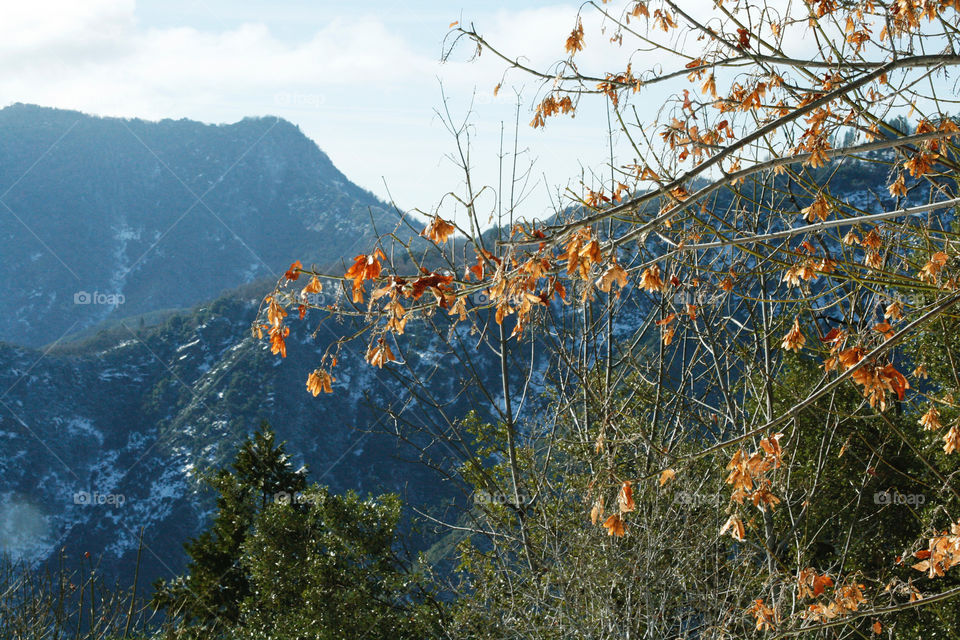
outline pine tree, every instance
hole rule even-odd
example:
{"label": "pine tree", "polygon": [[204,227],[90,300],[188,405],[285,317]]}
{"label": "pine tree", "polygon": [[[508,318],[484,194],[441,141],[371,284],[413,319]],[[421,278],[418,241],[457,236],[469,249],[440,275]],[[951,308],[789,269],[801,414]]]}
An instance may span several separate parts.
{"label": "pine tree", "polygon": [[216,515],[210,528],[184,545],[190,560],[187,567],[187,574],[170,581],[160,581],[155,586],[154,604],[187,623],[210,631],[233,625],[239,618],[241,602],[250,594],[249,578],[240,563],[243,542],[251,535],[257,515],[279,496],[290,496],[300,493],[306,486],[306,469],[294,470],[282,443],[276,444],[275,433],[265,420],[252,436],[243,443],[230,469],[222,469],[204,479],[218,494]]}
{"label": "pine tree", "polygon": [[400,499],[391,494],[364,498],[351,491],[343,495],[332,494],[325,488],[313,485],[303,493],[298,504],[275,503],[259,515],[255,534],[246,540],[242,562],[250,577],[251,593],[243,605],[240,624],[234,637],[255,640],[361,638],[368,640],[412,640],[438,636],[442,610],[434,594],[424,587],[422,577],[408,570],[395,551],[397,526],[401,511]]}
{"label": "pine tree", "polygon": [[305,469],[293,470],[283,444],[278,444],[270,426],[265,423],[241,446],[230,469],[221,469],[205,479],[218,492],[217,511],[209,529],[184,545],[190,558],[186,575],[155,585],[154,605],[165,610],[176,637],[266,639],[365,637],[369,640],[429,637],[437,630],[442,611],[436,598],[394,552],[402,504],[394,494],[363,498],[352,492],[339,496],[318,485],[307,486]]}

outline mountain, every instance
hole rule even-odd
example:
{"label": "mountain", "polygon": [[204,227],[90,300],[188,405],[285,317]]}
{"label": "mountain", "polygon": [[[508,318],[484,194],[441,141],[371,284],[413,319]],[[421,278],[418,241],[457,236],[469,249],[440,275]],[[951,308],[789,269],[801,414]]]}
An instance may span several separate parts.
{"label": "mountain", "polygon": [[153,122],[95,117],[71,111],[16,104],[0,110],[0,288],[8,312],[0,315],[0,339],[28,346],[42,346],[103,322],[165,309],[186,308],[215,297],[236,286],[263,278],[277,279],[295,258],[323,265],[364,249],[372,238],[372,223],[388,218],[383,204],[340,174],[327,156],[293,124],[278,118],[249,118],[229,125],[210,125],[187,120]]}
{"label": "mountain", "polygon": [[[337,491],[398,492],[410,507],[434,512],[458,493],[418,460],[418,449],[388,434],[393,425],[380,407],[390,406],[401,415],[426,415],[431,410],[408,396],[399,382],[381,375],[350,347],[343,352],[337,370],[337,394],[313,399],[305,390],[305,375],[317,361],[326,340],[313,340],[309,323],[297,323],[288,341],[291,347],[286,360],[270,353],[268,342],[251,337],[250,327],[263,291],[250,287],[188,312],[177,313],[158,326],[139,328],[123,323],[82,342],[43,351],[0,343],[0,418],[0,549],[35,562],[50,559],[62,548],[75,559],[87,551],[109,572],[128,576],[135,562],[139,532],[143,527],[142,579],[169,577],[184,567],[183,541],[201,531],[214,504],[199,482],[200,473],[231,460],[239,443],[265,418],[272,424],[298,464],[307,464],[311,478]],[[430,376],[436,355],[445,352],[440,338],[422,339],[413,365],[419,375]],[[439,397],[456,397],[461,381],[446,375],[432,385]],[[476,399],[464,396],[446,410],[462,416]],[[480,356],[477,363],[495,378],[497,368]],[[410,535],[414,548],[430,542],[430,536]]]}
{"label": "mountain", "polygon": [[[486,417],[501,397],[487,397],[450,364],[451,344],[469,353],[471,369],[494,390],[499,369],[466,322],[451,329],[443,312],[432,319],[438,332],[408,329],[398,353],[435,398],[450,399],[440,410],[406,392],[392,365],[381,372],[369,366],[354,342],[339,354],[334,395],[314,398],[305,393],[305,379],[326,345],[353,330],[349,324],[292,321],[288,358],[277,357],[249,332],[260,302],[292,260],[328,265],[369,249],[376,232],[395,224],[381,203],[341,175],[317,147],[288,122],[265,117],[217,127],[188,121],[156,122],[95,118],[74,112],[19,105],[0,110],[0,287],[8,312],[0,317],[0,550],[37,562],[50,561],[62,547],[73,559],[89,551],[110,573],[127,574],[136,557],[139,532],[142,528],[144,581],[180,572],[186,559],[180,544],[203,529],[213,505],[198,479],[203,471],[230,460],[239,442],[263,419],[269,420],[294,455],[311,469],[310,479],[340,491],[398,492],[411,509],[437,513],[460,492],[421,460],[417,445],[441,449],[439,441],[408,441],[404,421],[440,424],[439,413],[454,420],[475,409]],[[870,211],[890,206],[883,167],[860,163],[843,165],[834,180],[834,192]],[[614,333],[630,336],[642,320],[646,296],[627,286]],[[532,412],[543,391],[545,363],[538,360],[532,372],[520,364],[510,369],[520,389],[531,383],[523,411]],[[433,538],[408,529],[407,541],[423,549]],[[703,302],[685,290],[676,292],[673,303]],[[557,311],[561,321],[575,321],[576,306]],[[648,250],[666,251],[650,236]],[[542,344],[530,346],[542,359]],[[86,291],[90,301],[73,299]]]}
{"label": "mountain", "polygon": [[[377,229],[395,225],[381,202],[345,178],[318,147],[289,122],[272,118],[247,119],[231,125],[208,125],[186,120],[153,122],[94,117],[74,112],[17,104],[0,111],[0,288],[6,310],[0,322],[0,551],[39,563],[56,556],[62,547],[72,558],[89,551],[109,573],[128,574],[134,563],[139,532],[143,528],[143,577],[145,581],[183,569],[183,541],[202,530],[213,504],[198,479],[203,471],[231,460],[236,446],[265,418],[311,471],[310,478],[340,491],[398,492],[410,505],[427,510],[452,493],[427,466],[400,461],[419,457],[416,448],[385,434],[385,404],[426,411],[404,399],[400,384],[378,378],[360,354],[345,350],[337,374],[342,386],[335,397],[311,398],[303,384],[327,338],[335,339],[344,328],[321,329],[321,340],[312,339],[306,323],[296,326],[288,359],[282,360],[249,332],[260,301],[293,260],[330,266],[369,248]],[[419,371],[429,374],[430,358],[425,358]],[[421,345],[439,355],[440,345]]]}

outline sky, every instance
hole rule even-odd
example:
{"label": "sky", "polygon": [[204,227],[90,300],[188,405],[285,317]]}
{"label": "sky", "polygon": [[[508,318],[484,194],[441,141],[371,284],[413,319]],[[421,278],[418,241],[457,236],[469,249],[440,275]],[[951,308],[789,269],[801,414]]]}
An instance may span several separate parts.
{"label": "sky", "polygon": [[[488,1],[444,0],[371,0],[361,3],[324,0],[33,0],[26,2],[5,2],[0,10],[0,106],[20,102],[79,110],[91,114],[149,119],[188,118],[210,123],[231,123],[250,116],[280,116],[299,126],[332,160],[349,179],[405,211],[436,212],[465,224],[464,207],[447,193],[463,194],[463,174],[447,156],[459,152],[438,111],[447,112],[457,123],[469,118],[471,176],[481,212],[493,210],[502,166],[511,168],[510,158],[501,161],[501,139],[507,152],[513,150],[513,131],[519,107],[518,171],[531,170],[517,217],[536,218],[551,214],[565,188],[582,194],[581,181],[595,188],[591,173],[608,176],[611,139],[606,135],[608,114],[605,99],[594,97],[580,101],[575,118],[551,117],[545,130],[529,128],[533,107],[550,87],[518,71],[505,72],[506,64],[488,52],[471,61],[473,48],[464,42],[442,63],[453,21],[473,26],[504,53],[547,72],[564,54],[564,44],[583,4],[558,0]],[[676,68],[675,60],[611,45],[598,11],[584,9],[586,48],[575,57],[579,69],[590,76],[623,69],[628,58],[636,71]],[[684,86],[654,85],[632,100],[644,122],[654,118],[666,99]],[[785,48],[794,58],[814,55],[816,40],[793,30]],[[617,165],[638,162],[623,135],[612,138]],[[711,18],[712,2],[682,0],[679,4],[701,22]],[[803,3],[769,0],[777,11],[796,12]],[[685,45],[695,55],[696,41]]]}
{"label": "sky", "polygon": [[[469,116],[475,184],[497,186],[502,129],[510,147],[518,101],[520,166],[533,162],[528,199],[522,204],[526,218],[549,213],[557,190],[577,185],[583,168],[601,168],[608,154],[605,107],[601,99],[583,105],[575,119],[553,119],[546,130],[531,130],[532,106],[544,87],[519,73],[510,73],[497,97],[492,90],[503,78],[504,64],[487,53],[470,63],[471,46],[458,47],[448,63],[440,63],[451,22],[470,23],[504,51],[544,67],[559,59],[580,5],[529,0],[522,3],[501,1],[458,3],[449,1],[381,0],[359,3],[308,0],[33,0],[27,3],[5,3],[0,22],[0,92],[4,104],[23,102],[78,110],[95,115],[159,119],[184,117],[212,123],[231,123],[248,116],[280,116],[299,126],[352,181],[407,210],[433,211],[442,202],[448,215],[462,214],[445,193],[459,190],[463,176],[446,157],[458,148],[436,112],[447,105],[456,121]],[[599,72],[610,59],[604,46],[586,48],[580,62],[585,69]]]}

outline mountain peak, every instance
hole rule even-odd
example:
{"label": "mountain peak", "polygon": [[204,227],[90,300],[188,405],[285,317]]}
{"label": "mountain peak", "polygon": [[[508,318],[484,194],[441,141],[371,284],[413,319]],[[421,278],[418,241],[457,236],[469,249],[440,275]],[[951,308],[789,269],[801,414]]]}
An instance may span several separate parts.
{"label": "mountain peak", "polygon": [[68,110],[18,103],[0,109],[0,192],[6,191],[0,211],[0,287],[13,313],[0,318],[0,331],[12,341],[37,346],[98,323],[164,309],[186,307],[253,280],[277,278],[294,258],[325,264],[347,257],[373,235],[368,212],[387,215],[378,199],[350,182],[295,124],[273,116],[249,117],[231,124],[207,124],[187,119],[154,121],[95,116]]}

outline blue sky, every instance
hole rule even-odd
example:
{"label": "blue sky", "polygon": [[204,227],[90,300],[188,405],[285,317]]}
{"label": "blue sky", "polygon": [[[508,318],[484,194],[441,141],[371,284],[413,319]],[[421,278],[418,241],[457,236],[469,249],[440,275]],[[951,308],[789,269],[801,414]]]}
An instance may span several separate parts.
{"label": "blue sky", "polygon": [[[550,192],[578,182],[582,166],[602,168],[607,143],[602,136],[606,116],[602,100],[584,104],[576,120],[554,121],[545,133],[527,128],[540,85],[513,73],[497,98],[491,95],[505,67],[488,54],[473,63],[465,62],[471,49],[464,46],[447,65],[439,62],[450,21],[471,22],[507,51],[544,65],[562,57],[565,38],[575,22],[579,4],[495,1],[463,4],[417,0],[381,0],[363,3],[297,0],[83,0],[39,0],[4,9],[0,21],[0,90],[6,102],[29,102],[104,115],[153,119],[186,117],[208,122],[234,122],[246,116],[278,115],[295,123],[324,150],[349,178],[385,199],[390,192],[403,210],[431,211],[444,200],[446,216],[461,214],[443,194],[458,190],[462,177],[444,157],[456,147],[434,112],[441,106],[441,81],[453,113],[462,119],[471,104],[474,181],[495,186],[501,125],[512,129],[517,91],[521,92],[520,141],[524,162],[534,159],[535,186],[523,212],[528,218],[550,212]],[[592,48],[598,72],[604,63],[601,46]]]}
{"label": "blue sky", "polygon": [[[463,3],[419,0],[373,0],[363,3],[301,0],[33,0],[28,3],[6,3],[0,14],[0,95],[6,103],[27,102],[103,115],[155,119],[184,117],[212,123],[231,123],[248,116],[280,116],[300,126],[352,181],[386,199],[391,194],[398,207],[464,220],[463,210],[445,193],[462,193],[463,175],[445,158],[457,148],[434,111],[441,108],[441,82],[456,119],[470,114],[472,180],[476,188],[497,186],[501,130],[512,131],[519,94],[521,169],[533,162],[529,193],[517,216],[529,218],[548,216],[566,188],[581,192],[580,181],[596,187],[591,173],[609,177],[606,102],[594,96],[581,100],[575,119],[553,117],[544,131],[528,128],[533,106],[545,93],[545,85],[518,72],[508,73],[498,97],[492,90],[504,77],[505,64],[488,53],[467,63],[472,48],[464,46],[445,64],[439,63],[450,22],[473,23],[486,38],[510,56],[522,56],[529,65],[544,70],[563,56],[564,43],[582,5],[563,0],[512,2],[501,0]],[[627,67],[653,72],[685,62],[612,45],[597,12],[585,7],[586,49],[575,57],[580,70],[594,76]],[[666,99],[689,86],[682,77],[671,84],[655,85],[630,99],[642,122],[654,120]],[[794,57],[814,55],[815,40],[797,31],[785,45]],[[702,22],[712,16],[712,2],[683,0],[680,5]],[[618,166],[639,161],[622,137],[613,137]],[[486,189],[478,207],[489,211],[494,205]],[[807,6],[787,0],[770,0],[798,11]],[[697,42],[684,40],[688,55],[696,55]]]}
{"label": "blue sky", "polygon": [[[265,22],[278,37],[304,41],[312,37],[318,25],[337,19],[352,19],[363,16],[378,19],[409,34],[414,45],[422,45],[426,50],[431,39],[434,45],[441,40],[447,24],[458,17],[463,8],[475,16],[517,6],[517,2],[474,2],[464,6],[453,2],[413,0],[381,0],[359,3],[336,1],[285,0],[280,2],[261,0],[168,0],[139,0],[136,4],[136,14],[145,26],[160,28],[187,26],[214,31],[235,28],[244,23]],[[523,3],[526,8],[543,7],[551,4],[531,1]]]}

